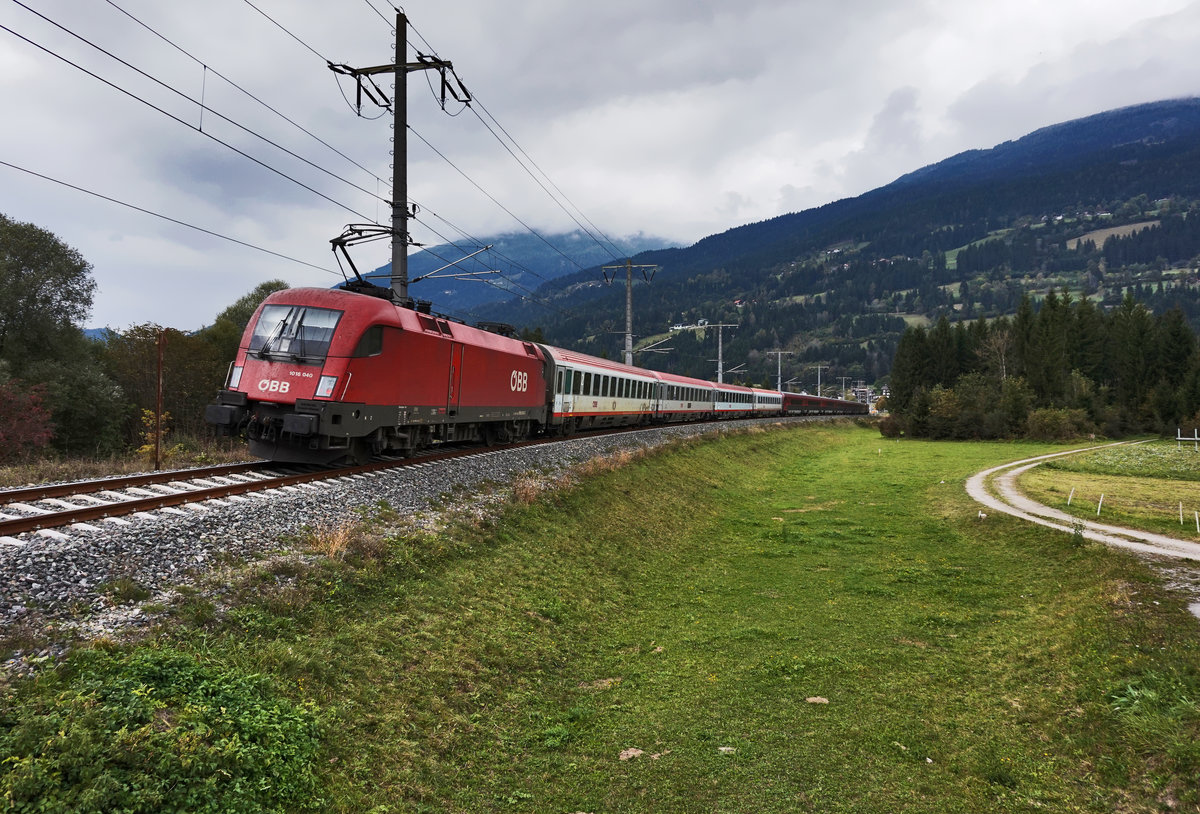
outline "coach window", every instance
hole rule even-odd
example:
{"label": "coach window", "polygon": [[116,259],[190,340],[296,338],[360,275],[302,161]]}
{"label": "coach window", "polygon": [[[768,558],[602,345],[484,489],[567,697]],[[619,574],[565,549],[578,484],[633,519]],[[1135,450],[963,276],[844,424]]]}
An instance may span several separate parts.
{"label": "coach window", "polygon": [[582,395],[591,395],[591,378],[592,374],[589,372],[585,372],[583,376]]}
{"label": "coach window", "polygon": [[[571,386],[570,390],[573,395],[581,395],[581,387],[583,376],[584,374],[574,371],[571,378]],[[574,375],[575,373],[579,373],[579,375]]]}
{"label": "coach window", "polygon": [[555,392],[558,394],[562,394],[565,392],[563,388],[564,386],[564,373],[562,370],[558,370],[556,374],[556,381]]}

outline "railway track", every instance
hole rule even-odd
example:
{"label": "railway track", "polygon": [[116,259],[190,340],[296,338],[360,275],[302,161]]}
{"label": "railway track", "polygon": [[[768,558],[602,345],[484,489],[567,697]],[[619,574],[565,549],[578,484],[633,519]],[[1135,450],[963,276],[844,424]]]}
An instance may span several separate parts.
{"label": "railway track", "polygon": [[[36,532],[55,534],[54,529],[71,526],[84,530],[95,529],[90,524],[99,521],[120,522],[121,517],[158,511],[181,512],[181,507],[273,489],[294,489],[323,480],[362,477],[378,471],[423,465],[443,460],[479,454],[497,449],[475,446],[436,451],[409,458],[376,460],[363,465],[296,470],[303,465],[284,465],[261,462],[240,463],[163,473],[153,473],[52,485],[0,490],[0,544],[20,544],[15,535]],[[597,429],[573,435],[577,439],[635,432],[643,428]],[[540,438],[506,445],[500,448],[511,449],[559,442],[560,438]],[[698,422],[719,425],[724,422]]]}
{"label": "railway track", "polygon": [[[180,507],[272,489],[293,489],[322,480],[360,477],[383,470],[415,466],[479,453],[487,450],[474,447],[433,452],[411,458],[375,460],[364,465],[298,470],[298,465],[279,465],[266,462],[241,463],[165,473],[153,473],[52,485],[0,490],[0,543],[19,543],[15,535],[72,526],[88,530],[90,523],[157,511],[181,511]],[[546,442],[539,440],[507,445],[511,449]]]}

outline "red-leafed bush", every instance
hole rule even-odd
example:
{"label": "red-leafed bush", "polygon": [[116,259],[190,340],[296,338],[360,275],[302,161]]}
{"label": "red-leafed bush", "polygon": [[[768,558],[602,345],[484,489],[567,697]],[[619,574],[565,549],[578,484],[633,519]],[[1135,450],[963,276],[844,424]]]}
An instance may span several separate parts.
{"label": "red-leafed bush", "polygon": [[53,425],[50,413],[43,402],[44,387],[40,385],[28,386],[17,380],[0,381],[0,462],[24,461],[45,447],[53,435]]}

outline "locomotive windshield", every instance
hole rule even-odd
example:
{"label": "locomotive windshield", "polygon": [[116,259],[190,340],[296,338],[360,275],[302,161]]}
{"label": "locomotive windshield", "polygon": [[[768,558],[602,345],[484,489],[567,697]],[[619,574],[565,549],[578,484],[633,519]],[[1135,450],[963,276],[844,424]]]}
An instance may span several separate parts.
{"label": "locomotive windshield", "polygon": [[343,312],[335,310],[302,306],[270,305],[264,307],[252,335],[248,352],[264,358],[285,358],[295,361],[317,363],[324,361],[337,324]]}

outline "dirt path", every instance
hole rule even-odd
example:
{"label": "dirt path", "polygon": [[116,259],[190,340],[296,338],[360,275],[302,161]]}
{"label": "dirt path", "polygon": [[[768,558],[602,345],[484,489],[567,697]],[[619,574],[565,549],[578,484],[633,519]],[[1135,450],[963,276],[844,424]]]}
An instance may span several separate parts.
{"label": "dirt path", "polygon": [[[1200,544],[1151,532],[1114,526],[1092,521],[1085,521],[1027,498],[1017,490],[1016,481],[1020,474],[1048,459],[1117,444],[1109,444],[1015,461],[980,472],[968,479],[966,489],[969,495],[992,511],[1002,512],[1028,521],[1071,534],[1078,532],[1088,539],[1150,555],[1149,559],[1163,574],[1168,588],[1182,591],[1192,598],[1188,608],[1193,615],[1200,616]],[[992,494],[988,488],[989,478],[996,494]],[[987,516],[981,509],[981,519]]]}
{"label": "dirt path", "polygon": [[[1151,532],[1114,526],[1080,519],[1027,498],[1017,490],[1016,481],[1020,474],[1048,459],[1099,448],[1100,446],[1041,456],[1009,463],[980,472],[968,479],[966,489],[970,496],[991,510],[1001,512],[1068,533],[1080,531],[1085,538],[1144,553],[1200,561],[1200,544]],[[990,478],[995,495],[986,486]]]}

